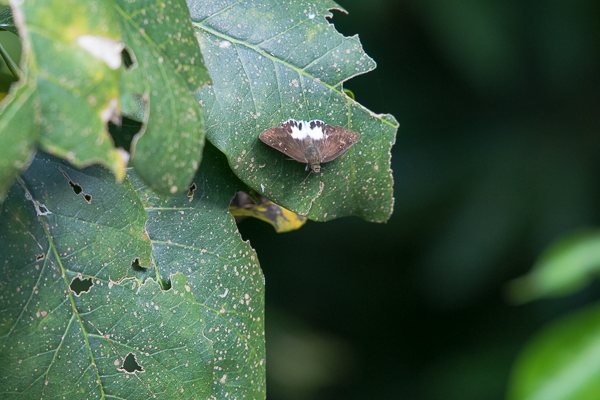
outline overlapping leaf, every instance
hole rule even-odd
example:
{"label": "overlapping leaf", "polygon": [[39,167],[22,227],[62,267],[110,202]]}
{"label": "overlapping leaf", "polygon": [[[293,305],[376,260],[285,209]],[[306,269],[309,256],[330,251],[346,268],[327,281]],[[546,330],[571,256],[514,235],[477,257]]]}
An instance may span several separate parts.
{"label": "overlapping leaf", "polygon": [[[207,164],[212,166],[197,177],[188,194],[176,198],[157,195],[132,176],[117,184],[109,172],[96,167],[80,171],[49,157],[38,157],[12,190],[2,207],[0,225],[0,303],[4,305],[0,323],[0,397],[53,397],[84,398],[110,396],[125,398],[264,398],[264,328],[263,319],[264,281],[253,250],[239,238],[233,218],[227,213],[229,200],[236,189],[236,182],[212,149]],[[152,279],[139,286],[147,275],[171,282],[172,288],[163,292]],[[127,369],[128,358],[134,359],[136,368]]]}
{"label": "overlapping leaf", "polygon": [[[185,188],[193,177],[200,163],[204,139],[202,111],[191,93],[209,81],[190,23],[189,15],[184,0],[150,1],[128,1],[35,0],[24,2],[14,2],[13,11],[23,44],[23,72],[21,86],[27,86],[31,97],[30,103],[20,104],[17,91],[6,99],[5,107],[11,109],[15,119],[2,124],[0,138],[10,137],[22,142],[26,140],[30,149],[37,140],[42,149],[63,158],[80,167],[99,162],[111,169],[118,178],[123,178],[126,164],[114,146],[108,131],[108,122],[118,123],[121,105],[126,113],[133,114],[144,121],[143,130],[135,140],[132,162],[141,176],[155,189],[174,192]],[[8,165],[22,164],[27,157],[15,158],[16,154],[0,151]],[[2,171],[0,186],[8,186],[16,172]],[[121,51],[125,48],[133,63],[123,72]],[[22,126],[16,122],[28,118],[36,125]]]}
{"label": "overlapping leaf", "polygon": [[[123,161],[112,144],[106,125],[117,109],[119,94],[119,75],[114,64],[107,63],[106,56],[120,61],[119,30],[106,3],[101,1],[80,2],[75,0],[64,1],[50,0],[35,0],[24,2],[13,2],[13,12],[23,43],[21,89],[15,88],[4,101],[3,108],[10,110],[10,119],[2,122],[0,133],[3,143],[9,140],[27,144],[24,148],[31,149],[36,140],[43,149],[65,158],[75,165],[83,165],[98,162],[110,167],[119,178],[125,174]],[[7,152],[2,148],[0,158],[5,158],[7,164],[20,166],[31,154]],[[112,54],[108,50],[104,58],[90,53],[90,42],[99,38],[109,47],[114,45]],[[2,186],[8,186],[16,173],[2,170]],[[23,101],[23,92],[27,92],[27,101]]]}
{"label": "overlapping leaf", "polygon": [[[207,109],[207,134],[210,141],[226,154],[229,164],[238,177],[259,192],[287,208],[316,220],[327,220],[346,215],[357,215],[372,221],[386,221],[392,210],[392,179],[390,167],[390,149],[394,142],[398,123],[391,116],[374,114],[347,96],[342,86],[345,80],[375,68],[375,63],[363,52],[357,37],[342,37],[326,19],[330,9],[339,8],[334,2],[325,0],[280,2],[272,0],[251,0],[247,1],[225,0],[210,2],[188,0],[188,5],[206,63],[214,85],[199,92],[198,97]],[[302,119],[320,119],[332,125],[344,125],[362,134],[360,141],[341,157],[326,165],[323,173],[307,176],[303,166],[261,144],[258,139],[260,132],[289,118]]]}
{"label": "overlapping leaf", "polygon": [[[118,0],[117,11],[123,37],[134,63],[123,77],[125,91],[124,112],[139,117],[143,112],[144,128],[135,140],[132,151],[132,162],[138,174],[156,190],[174,193],[182,190],[190,183],[200,163],[205,138],[203,114],[192,93],[210,80],[201,58],[191,25],[188,11],[184,0],[136,1]],[[140,110],[140,102],[135,99],[140,99],[144,110]]]}

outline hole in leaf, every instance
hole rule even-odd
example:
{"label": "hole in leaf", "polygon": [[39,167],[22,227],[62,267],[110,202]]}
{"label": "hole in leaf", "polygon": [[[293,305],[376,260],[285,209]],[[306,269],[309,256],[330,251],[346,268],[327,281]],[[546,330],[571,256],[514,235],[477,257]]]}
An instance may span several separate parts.
{"label": "hole in leaf", "polygon": [[42,204],[39,204],[39,207],[40,215],[45,215],[49,213],[48,209]]}
{"label": "hole in leaf", "polygon": [[60,170],[63,175],[68,182],[69,186],[72,188],[73,192],[77,195],[81,195],[83,196],[85,201],[89,204],[91,203],[92,196],[90,194],[83,192],[83,190],[82,186],[78,184],[79,183],[73,181],[67,173],[67,172],[60,168]]}
{"label": "hole in leaf", "polygon": [[132,268],[136,271],[145,271],[145,269],[141,266],[140,261],[140,260],[137,256],[131,263]]}
{"label": "hole in leaf", "polygon": [[170,279],[167,280],[161,279],[160,283],[161,287],[162,290],[166,291],[171,289],[172,287],[172,283]]}
{"label": "hole in leaf", "polygon": [[125,69],[129,69],[136,64],[136,62],[135,58],[130,50],[126,48],[124,48],[121,52],[121,56],[123,65]]}
{"label": "hole in leaf", "polygon": [[43,253],[41,254],[36,255],[36,261],[40,261],[44,259],[45,257],[45,256]]}
{"label": "hole in leaf", "polygon": [[129,353],[126,357],[124,361],[122,366],[118,369],[121,371],[128,372],[126,373],[144,372],[144,370],[142,366],[138,363],[133,353]]}
{"label": "hole in leaf", "polygon": [[79,278],[81,277],[75,277],[71,282],[70,286],[69,286],[72,291],[78,296],[83,292],[89,292],[91,287],[93,286],[92,280],[91,278],[83,279]]}
{"label": "hole in leaf", "polygon": [[124,115],[122,117],[121,124],[116,124],[109,121],[108,125],[108,129],[114,141],[116,147],[120,147],[129,152],[133,138],[142,128],[143,123]]}
{"label": "hole in leaf", "polygon": [[82,187],[78,184],[70,180],[69,179],[69,184],[73,190],[75,194],[79,195],[82,191]]}
{"label": "hole in leaf", "polygon": [[188,189],[187,196],[190,201],[193,200],[194,194],[197,188],[197,187],[195,183],[192,183],[189,187]]}

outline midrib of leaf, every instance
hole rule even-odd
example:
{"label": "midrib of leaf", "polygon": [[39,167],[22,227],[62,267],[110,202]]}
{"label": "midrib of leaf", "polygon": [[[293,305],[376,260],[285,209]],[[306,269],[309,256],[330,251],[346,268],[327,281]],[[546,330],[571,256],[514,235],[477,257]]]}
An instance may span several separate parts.
{"label": "midrib of leaf", "polygon": [[[76,306],[73,294],[69,288],[70,285],[66,275],[66,269],[58,252],[55,245],[51,234],[46,224],[42,224],[46,236],[57,263],[61,269],[61,273],[74,317],[76,318],[87,349],[91,364],[95,372],[97,384],[100,390],[101,400],[106,398],[100,374],[91,347],[88,337],[88,334],[84,326]],[[48,368],[49,369],[52,364],[50,364]]]}
{"label": "midrib of leaf", "polygon": [[[66,274],[67,270],[63,264],[61,258],[55,245],[47,224],[41,223],[44,233],[48,241],[49,251],[51,251],[61,271],[61,275],[66,289],[65,291],[69,299],[73,315],[77,320],[90,360],[92,366],[96,376],[96,381],[100,391],[101,399],[106,399],[106,397],[102,383],[101,376],[96,363],[88,337],[88,334],[84,326],[80,315],[78,311],[73,297],[73,293],[69,289],[70,284]],[[51,363],[49,365],[44,375],[46,378],[56,358],[56,355],[62,345],[63,340],[67,332],[71,325],[72,317],[64,331],[64,332],[59,345],[56,350]],[[33,197],[22,179],[17,180],[25,192],[33,199]],[[49,256],[45,259],[48,260]]]}
{"label": "midrib of leaf", "polygon": [[[336,84],[337,85],[331,85],[312,75],[305,71],[305,70],[294,65],[265,51],[256,45],[247,42],[233,37],[221,32],[215,30],[197,21],[192,21],[192,24],[199,29],[235,44],[241,45],[254,51],[262,56],[293,70],[299,74],[320,84],[340,96],[347,98],[351,103],[355,104],[366,111],[375,118],[381,122],[391,127],[396,128],[399,126],[391,122],[379,115],[375,114],[367,109],[359,103],[349,97],[344,93],[337,89],[336,86],[344,82],[343,81]],[[350,76],[344,80],[344,81],[352,78],[354,76]]]}

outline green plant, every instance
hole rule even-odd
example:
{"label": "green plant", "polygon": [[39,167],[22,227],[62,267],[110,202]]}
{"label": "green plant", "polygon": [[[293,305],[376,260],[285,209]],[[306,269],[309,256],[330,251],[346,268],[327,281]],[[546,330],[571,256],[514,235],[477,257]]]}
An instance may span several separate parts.
{"label": "green plant", "polygon": [[[563,400],[568,399],[580,400],[597,398],[600,391],[600,309],[597,303],[551,323],[536,334],[522,352],[514,368],[509,388],[508,398],[516,400],[525,399]],[[573,234],[558,241],[545,252],[529,274],[512,282],[510,292],[515,301],[521,302],[565,296],[579,291],[599,274],[600,262],[600,233],[596,231],[587,231]]]}
{"label": "green plant", "polygon": [[[376,67],[355,37],[342,37],[326,19],[331,9],[340,9],[332,0],[282,3],[270,0],[208,2],[192,0],[142,1],[38,0],[12,3],[12,13],[2,9],[0,28],[19,33],[23,45],[18,80],[0,107],[0,266],[3,272],[0,281],[0,393],[2,398],[66,397],[71,398],[265,398],[264,281],[254,249],[241,239],[228,206],[237,190],[255,191],[286,208],[319,222],[353,214],[375,222],[386,222],[393,208],[390,152],[398,125],[392,116],[374,114],[346,95],[343,82]],[[362,138],[348,153],[326,166],[323,173],[307,177],[304,169],[258,142],[259,132],[289,118],[318,118],[362,132]],[[8,65],[16,65],[6,51],[1,52]]]}

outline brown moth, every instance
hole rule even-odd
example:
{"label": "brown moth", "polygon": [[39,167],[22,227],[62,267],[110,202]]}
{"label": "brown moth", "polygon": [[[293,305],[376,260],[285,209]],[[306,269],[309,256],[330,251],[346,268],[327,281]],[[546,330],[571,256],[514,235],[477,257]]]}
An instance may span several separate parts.
{"label": "brown moth", "polygon": [[270,128],[262,132],[259,137],[262,142],[299,162],[306,164],[306,169],[316,173],[320,172],[320,165],[333,160],[349,149],[360,137],[359,133],[339,126],[331,126],[319,120],[303,121],[289,119],[277,127]]}

